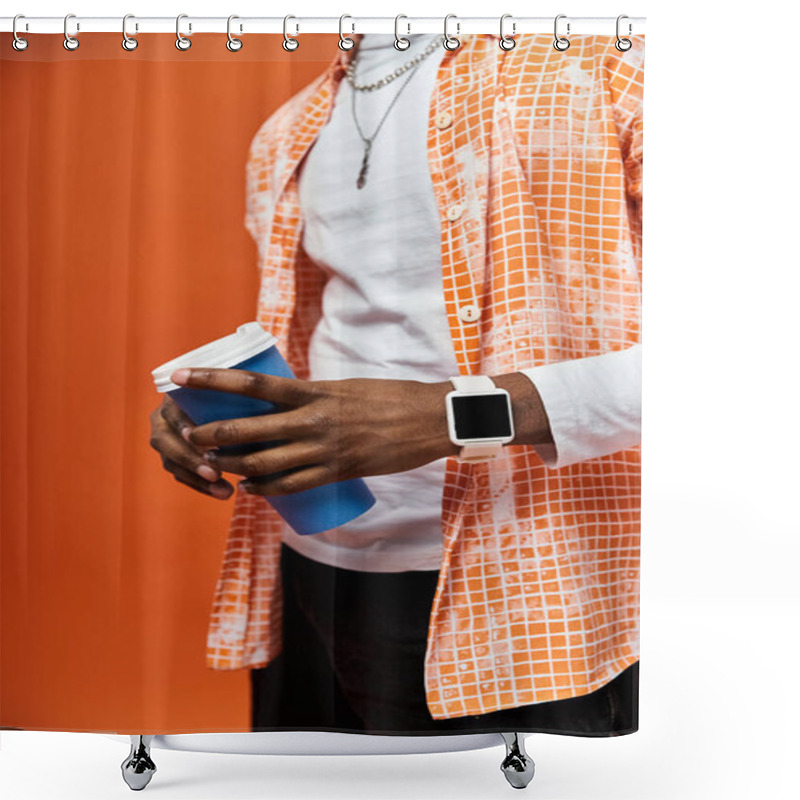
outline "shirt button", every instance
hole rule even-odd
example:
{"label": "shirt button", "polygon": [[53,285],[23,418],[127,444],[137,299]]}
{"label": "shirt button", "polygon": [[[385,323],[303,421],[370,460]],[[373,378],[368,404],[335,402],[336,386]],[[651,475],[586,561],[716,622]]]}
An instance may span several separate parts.
{"label": "shirt button", "polygon": [[441,129],[445,129],[449,127],[452,123],[452,115],[447,112],[441,112],[436,116],[435,120],[435,124],[437,128]]}
{"label": "shirt button", "polygon": [[467,305],[461,306],[458,311],[458,315],[461,320],[467,322],[473,322],[478,320],[480,316],[480,310],[476,305],[468,304]]}
{"label": "shirt button", "polygon": [[447,213],[447,219],[452,222],[457,221],[460,217],[462,215],[463,209],[462,205],[456,204],[448,208]]}

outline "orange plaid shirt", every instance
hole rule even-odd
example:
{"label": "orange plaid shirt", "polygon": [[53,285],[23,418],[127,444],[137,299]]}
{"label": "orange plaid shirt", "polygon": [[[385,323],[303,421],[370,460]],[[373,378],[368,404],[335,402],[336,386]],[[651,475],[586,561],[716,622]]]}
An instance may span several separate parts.
{"label": "orange plaid shirt", "polygon": [[[497,36],[463,36],[460,49],[445,53],[430,102],[427,144],[430,169],[440,213],[444,299],[460,374],[495,374],[622,349],[640,341],[643,37],[632,37],[633,48],[620,53],[609,36],[573,36],[568,51],[556,52],[548,35],[520,36],[513,51],[500,50]],[[511,445],[493,462],[447,461],[442,504],[443,560],[430,616],[424,672],[427,703],[433,719],[472,715],[586,694],[605,684],[639,658],[640,446],[555,469],[546,467],[531,445]],[[297,168],[329,114],[347,55],[339,53],[325,73],[286,103],[263,124],[253,139],[247,170],[247,226],[258,244],[261,281],[256,318],[273,334],[297,377],[308,380],[308,344],[320,314],[324,277],[303,252]],[[282,521],[263,497],[237,491],[224,561],[216,589],[207,640],[207,666],[218,670],[265,666],[281,652],[282,591],[279,564]],[[463,213],[447,214],[457,204]]]}

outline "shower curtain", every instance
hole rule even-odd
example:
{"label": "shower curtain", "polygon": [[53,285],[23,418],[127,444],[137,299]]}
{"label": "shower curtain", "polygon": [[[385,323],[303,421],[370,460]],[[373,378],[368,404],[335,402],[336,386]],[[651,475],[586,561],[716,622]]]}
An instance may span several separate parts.
{"label": "shower curtain", "polygon": [[[443,48],[441,35],[412,34],[402,50],[391,35],[309,35],[244,35],[239,50],[225,48],[225,35],[195,34],[186,50],[170,34],[147,34],[128,52],[117,34],[80,34],[80,48],[68,51],[59,36],[33,35],[20,53],[2,35],[1,217],[2,535],[0,539],[0,728],[129,733],[325,730],[386,735],[518,731],[605,737],[638,730],[641,357],[643,36],[620,48],[614,35],[574,35],[556,45],[551,35],[463,35]],[[272,337],[287,373],[193,360],[183,378],[169,371],[169,392],[153,382],[157,367],[231,334],[250,321]],[[368,490],[369,504],[340,524],[309,534],[279,511],[303,493],[327,485],[335,507],[354,485]],[[272,404],[270,412],[200,423],[178,403],[180,388]]]}

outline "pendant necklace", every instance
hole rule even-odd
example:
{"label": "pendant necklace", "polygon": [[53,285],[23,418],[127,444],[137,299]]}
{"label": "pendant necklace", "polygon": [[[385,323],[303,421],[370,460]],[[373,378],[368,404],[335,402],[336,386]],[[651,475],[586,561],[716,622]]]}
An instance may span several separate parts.
{"label": "pendant necklace", "polygon": [[414,69],[405,80],[386,110],[371,137],[365,136],[358,122],[355,110],[355,100],[356,92],[352,92],[352,108],[354,121],[360,137],[364,144],[364,152],[362,161],[355,186],[360,190],[365,185],[369,166],[369,159],[372,145],[388,115],[391,110],[410,80],[414,75],[417,69]]}
{"label": "pendant necklace", "polygon": [[[372,145],[380,130],[400,95],[416,72],[419,64],[422,60],[432,53],[439,43],[438,39],[431,42],[425,51],[386,77],[371,84],[358,85],[355,81],[355,73],[356,55],[349,63],[347,73],[348,79],[352,85],[352,114],[358,133],[364,144],[364,152],[356,183],[357,189],[362,189],[366,183],[369,166],[369,161]],[[367,91],[383,87],[407,71],[411,72],[396,93],[380,120],[373,134],[369,137],[365,136],[358,121],[355,108],[356,90]]]}

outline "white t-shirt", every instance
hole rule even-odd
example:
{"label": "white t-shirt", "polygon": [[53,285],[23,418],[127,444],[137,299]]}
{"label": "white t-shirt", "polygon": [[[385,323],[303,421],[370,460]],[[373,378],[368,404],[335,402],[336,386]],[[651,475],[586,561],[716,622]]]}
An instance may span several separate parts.
{"label": "white t-shirt", "polygon": [[[304,221],[303,246],[311,259],[329,275],[322,297],[322,315],[309,344],[310,379],[376,378],[442,381],[459,374],[445,309],[442,277],[440,220],[427,161],[428,104],[445,48],[438,47],[414,71],[404,89],[407,73],[379,90],[355,92],[355,112],[364,135],[371,137],[396,93],[401,92],[372,144],[366,183],[360,190],[355,186],[365,149],[353,119],[353,90],[348,80],[341,80],[332,113],[302,165],[299,180],[300,203]],[[378,501],[369,511],[349,523],[321,533],[303,537],[284,524],[283,542],[310,559],[347,569],[378,572],[439,570],[443,553],[441,519],[442,492],[446,465],[445,457],[412,470],[364,478]],[[638,442],[638,354],[638,346],[627,351],[523,370],[537,385],[551,423],[555,446],[538,448],[546,464],[553,468],[627,447]],[[360,42],[356,80],[369,83],[393,71],[421,51],[438,35],[411,35],[411,48],[397,52],[391,35],[368,34]]]}

